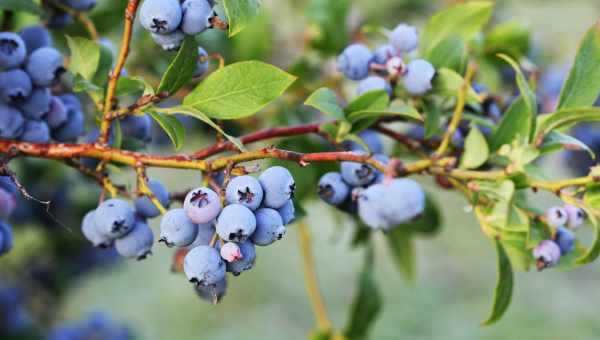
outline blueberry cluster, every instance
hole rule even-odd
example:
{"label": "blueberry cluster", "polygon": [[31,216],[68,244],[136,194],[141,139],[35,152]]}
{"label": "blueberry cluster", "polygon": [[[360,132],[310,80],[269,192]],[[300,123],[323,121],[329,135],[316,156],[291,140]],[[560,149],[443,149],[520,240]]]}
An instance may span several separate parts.
{"label": "blueberry cluster", "polygon": [[572,205],[567,205],[563,206],[555,206],[548,209],[545,215],[546,223],[552,227],[556,228],[555,236],[551,239],[543,240],[533,250],[533,255],[536,260],[537,268],[540,270],[554,266],[558,263],[561,257],[572,252],[575,248],[575,236],[571,230],[580,227],[584,222],[586,218],[585,212],[581,209]]}
{"label": "blueberry cluster", "polygon": [[[47,24],[49,28],[56,29],[60,29],[65,27],[72,23],[73,19],[71,15],[63,10],[55,6],[48,6],[47,10],[49,14],[49,16]],[[58,3],[71,9],[78,12],[87,12],[92,10],[96,6],[97,0],[58,0]]]}
{"label": "blueberry cluster", "polygon": [[[136,199],[133,205],[124,200],[116,198],[109,199],[103,202],[94,210],[87,213],[81,224],[82,233],[94,246],[106,248],[113,246],[119,254],[125,257],[141,260],[150,255],[154,239],[153,233],[147,223],[147,219],[159,216],[160,212],[147,196],[141,196]],[[162,183],[156,180],[149,180],[147,184],[151,191],[163,207],[168,207],[170,203],[169,193]]]}
{"label": "blueberry cluster", "polygon": [[432,80],[435,74],[435,69],[432,64],[423,59],[416,59],[408,60],[407,55],[416,50],[419,40],[418,32],[415,27],[400,23],[389,35],[389,42],[376,48],[373,52],[365,44],[357,43],[349,45],[337,58],[338,69],[349,79],[359,81],[357,95],[376,90],[386,90],[391,96],[394,91],[393,86],[400,77],[406,92],[411,95],[423,95],[432,88]]}
{"label": "blueberry cluster", "polygon": [[47,338],[49,340],[82,340],[91,339],[132,340],[136,338],[131,329],[125,325],[116,322],[112,320],[104,313],[97,311],[92,313],[84,320],[77,322],[71,322],[58,325],[51,329]]}
{"label": "blueberry cluster", "polygon": [[[340,172],[330,172],[323,175],[320,179],[318,185],[318,195],[324,201],[339,208],[343,211],[353,214],[357,213],[365,224],[374,229],[380,229],[388,231],[403,223],[408,222],[420,216],[425,208],[425,194],[421,186],[415,181],[408,179],[395,179],[388,182],[384,180],[384,174],[369,165],[365,164],[345,161],[341,163]],[[383,147],[376,133],[366,129],[360,136],[378,161],[387,164],[389,160],[387,156],[383,154]],[[357,143],[349,143],[345,146],[355,153],[361,155],[367,154]]]}
{"label": "blueberry cluster", "polygon": [[31,317],[25,306],[25,296],[22,288],[17,285],[2,280],[0,283],[0,336],[8,336],[22,331],[30,325],[31,321]]}
{"label": "blueberry cluster", "polygon": [[168,246],[184,247],[189,250],[183,261],[183,269],[189,281],[195,284],[199,296],[214,303],[219,301],[225,293],[227,284],[225,273],[229,272],[236,276],[252,268],[256,257],[255,246],[267,246],[282,238],[286,231],[286,226],[294,220],[295,216],[294,204],[292,200],[295,187],[295,182],[289,170],[279,166],[267,168],[258,178],[248,175],[235,177],[225,184],[223,203],[220,195],[208,187],[201,187],[190,191],[185,198],[183,209],[172,209],[165,214],[161,222],[160,242],[164,242]]}
{"label": "blueberry cluster", "polygon": [[16,208],[16,202],[18,190],[12,180],[7,176],[0,176],[0,256],[1,256],[9,252],[13,247],[13,241],[12,226],[4,220],[12,215]]}

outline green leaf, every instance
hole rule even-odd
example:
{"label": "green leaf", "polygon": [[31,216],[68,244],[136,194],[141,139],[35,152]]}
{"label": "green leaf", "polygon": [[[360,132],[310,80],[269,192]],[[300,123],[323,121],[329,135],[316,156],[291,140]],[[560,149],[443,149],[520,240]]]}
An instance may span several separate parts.
{"label": "green leaf", "polygon": [[388,116],[401,116],[413,120],[422,122],[424,120],[419,113],[414,107],[406,105],[401,105],[403,106],[393,107],[388,109],[380,110],[366,110],[354,111],[348,114],[347,118],[349,122],[353,124],[361,120],[375,118],[375,119]]}
{"label": "green leaf", "polygon": [[361,340],[366,338],[370,327],[380,312],[382,305],[382,298],[373,277],[373,260],[372,249],[368,248],[366,261],[359,279],[359,287],[352,303],[349,319],[344,330],[345,337],[349,340]]}
{"label": "green leaf", "polygon": [[99,58],[98,66],[92,81],[94,83],[103,86],[108,81],[109,75],[113,66],[113,53],[110,48],[101,44],[98,44],[99,48],[100,57]]}
{"label": "green leaf", "polygon": [[509,21],[496,26],[486,34],[484,42],[484,50],[487,55],[495,56],[500,53],[505,54],[517,60],[529,54],[531,43],[531,39],[529,29],[521,23],[514,21]]}
{"label": "green leaf", "polygon": [[183,125],[176,117],[164,114],[150,110],[146,111],[161,127],[167,134],[171,140],[176,150],[178,150],[182,147],[185,136],[185,130]]}
{"label": "green leaf", "polygon": [[376,91],[371,91],[367,92],[360,96],[356,98],[347,105],[344,110],[347,117],[354,112],[358,111],[373,110],[383,110],[388,108],[389,104],[389,97],[388,93],[384,90],[380,90]]}
{"label": "green leaf", "polygon": [[337,120],[346,120],[343,109],[339,106],[335,92],[327,88],[323,87],[318,89],[311,94],[306,100],[304,104],[312,107],[326,114],[333,116]]}
{"label": "green leaf", "polygon": [[421,50],[425,56],[439,44],[448,37],[453,36],[459,37],[464,41],[468,42],[475,37],[477,33],[481,31],[483,27],[489,20],[491,16],[493,8],[493,2],[487,1],[471,1],[452,6],[432,16],[424,28],[421,40]]}
{"label": "green leaf", "polygon": [[440,134],[443,132],[441,121],[442,112],[441,112],[439,107],[433,103],[425,102],[423,104],[425,115],[425,121],[424,125],[425,133],[424,137],[428,139]]}
{"label": "green leaf", "polygon": [[80,74],[76,74],[73,80],[73,91],[76,92],[87,92],[91,94],[91,93],[100,92],[102,89],[88,80],[84,78]]}
{"label": "green leaf", "polygon": [[184,100],[183,104],[194,108],[211,118],[220,119],[238,119],[253,115],[278,97],[295,81],[295,77],[271,65],[257,61],[246,61],[233,64],[213,72],[200,83]]}
{"label": "green leaf", "polygon": [[437,69],[446,68],[451,69],[462,74],[467,62],[467,54],[466,45],[462,38],[458,36],[450,36],[442,41],[430,51],[425,58]]}
{"label": "green leaf", "polygon": [[481,324],[486,325],[490,325],[498,321],[506,311],[511,302],[513,287],[513,271],[508,257],[501,242],[495,239],[494,239],[498,260],[498,267],[497,282],[494,294],[494,301],[491,313],[487,319]]}
{"label": "green leaf", "polygon": [[426,195],[426,199],[424,211],[421,217],[414,221],[406,223],[400,225],[397,229],[405,229],[419,233],[421,235],[433,235],[437,233],[440,229],[442,224],[442,217],[437,203],[430,197],[434,196],[429,194]]}
{"label": "green leaf", "polygon": [[118,96],[131,95],[139,95],[143,93],[146,88],[146,84],[141,80],[137,78],[127,77],[120,77],[117,83],[116,93]]}
{"label": "green leaf", "polygon": [[259,12],[261,1],[259,0],[223,0],[223,6],[228,19],[229,29],[229,37],[232,37],[243,30],[245,27],[249,25]]}
{"label": "green leaf", "polygon": [[589,106],[593,105],[597,98],[600,91],[600,24],[594,24],[587,32],[581,43],[575,59],[574,64],[570,71],[568,78],[564,84],[559,98],[558,107],[560,109]]}
{"label": "green leaf", "polygon": [[555,130],[545,135],[542,145],[540,147],[540,154],[546,154],[562,150],[570,150],[581,151],[579,150],[587,151],[591,158],[595,159],[595,155],[593,150],[588,146],[579,140],[573,137]]}
{"label": "green leaf", "polygon": [[347,45],[349,38],[348,26],[346,22],[350,7],[349,0],[310,0],[306,13],[306,17],[311,31],[315,32],[315,36],[311,40],[311,46],[317,51],[326,56],[332,56],[336,55]]}
{"label": "green leaf", "polygon": [[414,244],[412,232],[404,228],[396,228],[386,235],[386,239],[394,262],[399,271],[411,282],[415,280],[416,272],[416,262]]}
{"label": "green leaf", "polygon": [[580,206],[586,213],[594,230],[594,240],[591,246],[584,255],[576,259],[576,264],[585,264],[590,263],[597,259],[600,254],[600,228],[594,211],[591,211],[589,207],[591,207],[597,212],[600,207],[600,186],[594,185],[587,189],[583,199],[585,206]]}
{"label": "green leaf", "polygon": [[505,144],[510,144],[513,140],[519,136],[522,138],[529,138],[531,129],[531,116],[523,98],[524,97],[518,97],[510,106],[505,113],[498,128],[490,139],[490,147],[491,151],[495,151]]}
{"label": "green leaf", "polygon": [[157,93],[165,92],[171,95],[177,92],[177,91],[191,80],[197,64],[198,54],[198,45],[194,38],[195,37],[187,37],[183,43],[177,54],[166,70],[157,89]]}
{"label": "green leaf", "polygon": [[100,46],[91,40],[79,37],[74,37],[66,36],[68,45],[71,52],[69,68],[74,74],[79,74],[87,80],[91,80],[98,68],[100,57]]}
{"label": "green leaf", "polygon": [[583,107],[581,108],[567,108],[561,109],[556,112],[538,117],[538,135],[544,135],[555,129],[565,127],[569,127],[577,123],[582,122],[600,121],[600,107]]}
{"label": "green leaf", "polygon": [[44,12],[41,7],[32,0],[0,0],[0,9],[14,11],[18,12],[20,11],[25,12],[39,16],[43,16]]}
{"label": "green leaf", "polygon": [[[459,74],[455,71],[447,68],[442,68],[436,71],[436,76],[433,80],[433,93],[438,94],[442,96],[452,98],[457,96],[459,89],[463,86],[464,82],[464,78]],[[476,92],[471,87],[467,93],[467,102],[470,104],[475,103],[479,103],[480,99]]]}
{"label": "green leaf", "polygon": [[489,156],[489,148],[486,139],[480,131],[476,126],[472,125],[469,133],[465,141],[465,146],[463,155],[460,162],[460,167],[466,169],[473,169],[477,168],[485,163]]}

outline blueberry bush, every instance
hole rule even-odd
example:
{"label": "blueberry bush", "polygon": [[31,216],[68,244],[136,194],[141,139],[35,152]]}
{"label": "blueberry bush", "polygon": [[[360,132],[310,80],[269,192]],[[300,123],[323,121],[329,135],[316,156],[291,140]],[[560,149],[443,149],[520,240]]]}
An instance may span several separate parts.
{"label": "blueberry bush", "polygon": [[[573,269],[593,262],[600,254],[600,170],[595,161],[599,143],[594,121],[600,120],[600,27],[594,23],[582,39],[570,70],[538,68],[527,29],[518,23],[493,21],[494,3],[487,1],[459,2],[435,13],[422,26],[400,21],[394,27],[347,25],[349,1],[311,0],[307,14],[312,28],[304,39],[304,52],[283,69],[266,62],[258,41],[236,62],[227,39],[244,45],[237,33],[260,26],[261,0],[0,0],[2,23],[0,45],[0,255],[10,257],[22,239],[44,247],[48,261],[33,261],[27,253],[10,263],[0,281],[0,335],[56,339],[130,339],[134,333],[100,313],[89,316],[89,320],[51,327],[51,310],[28,310],[25,300],[41,290],[60,296],[70,278],[97,266],[127,258],[140,261],[152,255],[153,247],[175,247],[170,271],[181,276],[181,285],[212,305],[226,299],[228,281],[259,264],[260,248],[285,241],[287,228],[297,228],[308,294],[316,320],[311,339],[364,339],[385,304],[373,275],[375,234],[384,236],[396,268],[410,280],[415,276],[414,239],[436,234],[441,224],[436,192],[424,189],[421,182],[430,176],[440,189],[459,191],[497,255],[497,282],[485,326],[499,321],[510,305],[515,271]],[[316,277],[304,204],[317,198],[353,221],[351,246],[365,252],[346,326],[334,325],[329,319]],[[147,174],[150,168],[194,171],[202,178],[179,192]],[[555,153],[572,169],[570,177],[546,177],[540,163]],[[14,237],[21,225],[34,221],[45,228],[38,241]],[[534,204],[541,191],[556,197],[558,204],[544,207]],[[103,34],[118,26],[118,44]],[[159,231],[150,227],[152,219],[159,220]],[[94,17],[101,10],[103,21]]]}

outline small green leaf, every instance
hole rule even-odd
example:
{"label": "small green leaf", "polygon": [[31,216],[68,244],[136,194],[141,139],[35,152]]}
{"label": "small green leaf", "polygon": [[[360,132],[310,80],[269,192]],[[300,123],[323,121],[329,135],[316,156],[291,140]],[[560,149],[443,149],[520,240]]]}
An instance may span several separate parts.
{"label": "small green leaf", "polygon": [[600,254],[600,228],[596,216],[593,211],[591,211],[589,207],[593,208],[596,212],[600,207],[600,186],[596,185],[588,187],[583,199],[585,206],[579,206],[585,211],[594,230],[594,240],[590,248],[581,257],[577,258],[576,263],[579,264],[585,264],[590,263],[597,259]]}
{"label": "small green leaf", "polygon": [[109,75],[113,66],[113,52],[108,47],[98,43],[100,56],[97,69],[93,78],[93,83],[103,86],[108,81]]}
{"label": "small green leaf", "polygon": [[259,12],[261,0],[223,0],[223,4],[229,25],[229,37],[232,37],[243,30],[247,26],[249,25]]}
{"label": "small green leaf", "polygon": [[319,88],[310,95],[306,100],[304,104],[312,107],[326,114],[333,116],[337,120],[345,120],[344,110],[338,105],[336,93],[327,88]]}
{"label": "small green leaf", "polygon": [[74,74],[79,74],[87,80],[91,80],[98,68],[100,57],[100,46],[91,40],[79,37],[74,37],[66,36],[68,45],[71,52],[69,68]]}
{"label": "small green leaf", "polygon": [[450,36],[442,41],[430,51],[425,58],[437,69],[446,68],[451,69],[462,74],[467,62],[467,54],[466,45],[460,36]]}
{"label": "small green leaf", "polygon": [[191,80],[197,64],[198,54],[198,45],[194,38],[195,37],[187,37],[183,43],[177,54],[166,70],[157,89],[157,93],[165,92],[172,95]]}
{"label": "small green leaf", "polygon": [[184,100],[183,104],[194,108],[211,118],[220,119],[238,119],[253,115],[278,97],[295,81],[295,77],[271,65],[257,61],[246,61],[233,64],[213,72],[200,83]]}
{"label": "small green leaf", "polygon": [[384,90],[380,90],[376,91],[370,91],[365,93],[352,101],[345,107],[344,111],[347,117],[354,112],[358,111],[373,110],[383,110],[388,108],[389,104],[389,97],[388,93]]}
{"label": "small green leaf", "polygon": [[416,121],[422,122],[424,120],[419,113],[414,107],[406,105],[401,105],[403,106],[393,107],[388,109],[380,110],[367,110],[355,111],[350,113],[347,118],[350,123],[355,123],[361,120],[367,119],[378,118],[389,116],[401,116]]}
{"label": "small green leaf", "polygon": [[593,150],[583,142],[573,137],[555,130],[549,132],[549,134],[545,135],[542,145],[540,147],[540,154],[546,154],[562,150],[573,150],[578,151],[580,150],[587,151],[591,158],[595,160],[595,155]]}
{"label": "small green leaf", "polygon": [[415,280],[416,272],[416,262],[414,244],[412,232],[405,228],[396,228],[386,235],[386,239],[390,250],[392,254],[392,258],[398,269],[406,278],[407,280],[411,282]]}
{"label": "small green leaf", "polygon": [[496,26],[486,34],[484,42],[484,49],[485,53],[491,56],[495,56],[500,53],[505,54],[517,60],[529,54],[531,43],[531,39],[529,29],[521,23],[514,21],[509,21]]}
{"label": "small green leaf", "polygon": [[88,80],[84,78],[80,74],[76,74],[73,80],[73,91],[76,92],[86,92],[90,93],[95,92],[100,92],[102,89]]}
{"label": "small green leaf", "polygon": [[[455,71],[447,68],[442,68],[436,71],[436,76],[433,80],[433,88],[432,92],[439,95],[452,98],[457,96],[459,89],[463,86],[464,82],[464,78],[459,74]],[[467,103],[471,104],[474,103],[479,103],[480,99],[476,92],[471,88],[467,91]]]}
{"label": "small green leaf", "polygon": [[495,151],[505,144],[510,144],[513,140],[519,136],[522,138],[529,138],[531,127],[531,116],[523,98],[524,97],[520,97],[512,103],[503,116],[503,117],[498,128],[490,139],[490,150]]}
{"label": "small green leaf", "polygon": [[581,108],[567,108],[561,109],[556,112],[538,117],[538,135],[544,135],[555,129],[565,127],[569,127],[577,123],[582,122],[600,121],[600,107],[583,107]]}
{"label": "small green leaf", "polygon": [[116,93],[118,96],[131,95],[135,94],[139,95],[143,93],[146,87],[146,84],[138,78],[126,77],[120,77],[117,83]]}
{"label": "small green leaf", "polygon": [[460,163],[460,167],[466,169],[473,169],[477,168],[485,163],[489,156],[489,148],[486,139],[480,131],[476,126],[472,125],[469,133],[465,141],[465,145],[464,152],[461,159]]}
{"label": "small green leaf", "polygon": [[494,294],[494,301],[491,313],[487,319],[481,324],[486,325],[490,325],[498,321],[506,311],[511,302],[513,287],[513,271],[508,257],[501,242],[495,239],[494,242],[496,248],[498,261],[498,269],[497,282]]}
{"label": "small green leaf", "polygon": [[559,109],[590,106],[594,104],[600,92],[600,24],[594,24],[587,32],[581,43],[572,68],[567,79],[562,88],[558,104]]}
{"label": "small green leaf", "polygon": [[32,0],[0,0],[0,9],[7,10],[15,11],[19,12],[20,11],[25,12],[39,16],[43,16],[44,12],[41,7]]}
{"label": "small green leaf", "polygon": [[171,140],[176,150],[179,150],[183,144],[183,140],[185,139],[185,130],[183,125],[176,117],[169,115],[165,115],[161,113],[149,110],[147,112],[163,129],[167,134]]}
{"label": "small green leaf", "polygon": [[424,137],[428,139],[434,136],[441,134],[443,130],[441,120],[442,113],[437,105],[433,103],[428,102],[424,102],[423,104],[425,115],[425,121],[424,125],[425,133]]}
{"label": "small green leaf", "polygon": [[112,147],[117,149],[121,149],[122,147],[123,137],[122,133],[121,124],[119,120],[115,120],[113,125],[114,129],[114,141],[111,146]]}

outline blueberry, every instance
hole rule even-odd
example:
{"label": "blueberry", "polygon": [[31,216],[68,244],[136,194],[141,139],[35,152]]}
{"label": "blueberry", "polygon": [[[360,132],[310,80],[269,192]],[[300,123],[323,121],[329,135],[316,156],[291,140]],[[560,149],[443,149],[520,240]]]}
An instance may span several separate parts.
{"label": "blueberry", "polygon": [[142,26],[153,33],[166,34],[173,32],[179,27],[182,20],[182,7],[178,0],[147,0],[143,2],[140,11],[140,19]]}
{"label": "blueberry", "polygon": [[200,47],[198,47],[198,54],[199,58],[196,65],[196,68],[193,74],[193,77],[199,77],[203,75],[208,71],[209,65],[208,53],[207,52],[204,48]]}
{"label": "blueberry", "polygon": [[88,11],[92,10],[95,6],[96,4],[96,0],[61,0],[61,2],[67,6],[76,10],[77,11]]}
{"label": "blueberry", "polygon": [[585,212],[581,209],[575,206],[566,204],[564,207],[564,211],[566,212],[567,216],[567,221],[566,225],[570,228],[574,229],[577,228],[583,224],[586,218],[586,216]]}
{"label": "blueberry", "polygon": [[239,260],[243,258],[240,248],[237,243],[233,242],[227,242],[221,246],[220,250],[220,254],[223,259],[228,262],[238,261]]}
{"label": "blueberry", "polygon": [[289,199],[287,203],[277,210],[278,212],[281,216],[284,225],[288,225],[289,224],[295,220],[295,208],[294,203],[292,199]]}
{"label": "blueberry", "polygon": [[406,67],[406,72],[403,76],[403,84],[408,93],[415,95],[420,95],[424,94],[432,88],[432,80],[435,74],[435,69],[428,61],[421,59],[417,59],[410,62]]}
{"label": "blueberry", "polygon": [[67,109],[70,109],[82,111],[83,108],[80,100],[75,94],[71,93],[67,93],[60,95],[59,98]]}
{"label": "blueberry", "polygon": [[64,28],[69,25],[73,22],[73,17],[69,14],[65,12],[61,11],[55,11],[49,18],[47,24],[48,28],[53,29],[60,29]]}
{"label": "blueberry", "polygon": [[31,54],[34,51],[42,47],[48,47],[53,45],[53,40],[51,35],[49,31],[44,27],[38,25],[34,26],[28,26],[22,29],[19,34],[23,41],[26,47],[27,53]]}
{"label": "blueberry", "polygon": [[409,179],[395,179],[385,186],[386,197],[382,207],[387,219],[392,227],[408,222],[418,217],[422,214],[425,207],[425,193],[420,184],[413,180]]}
{"label": "blueberry", "polygon": [[14,194],[0,187],[0,217],[8,217],[12,214],[16,207],[16,198]]}
{"label": "blueberry", "polygon": [[31,143],[47,143],[50,139],[50,131],[47,124],[42,121],[32,120],[28,120],[24,125],[23,133],[20,137],[20,141]]}
{"label": "blueberry", "polygon": [[360,96],[368,92],[372,91],[385,90],[391,97],[392,93],[392,88],[389,82],[385,79],[381,77],[377,76],[369,76],[360,82],[357,88],[357,96]]}
{"label": "blueberry", "polygon": [[221,259],[220,255],[217,250],[209,246],[199,246],[190,250],[186,256],[185,256],[183,265],[185,273],[190,282],[194,283],[199,286],[216,286],[217,283],[225,278],[225,264]]}
{"label": "blueberry", "polygon": [[212,190],[206,187],[200,187],[202,188],[197,188],[189,192],[186,197],[184,203],[184,208],[188,216],[194,223],[201,224],[213,221],[218,216],[221,211],[221,206],[220,197]]}
{"label": "blueberry", "polygon": [[386,64],[388,60],[397,55],[397,54],[393,46],[389,44],[385,44],[378,47],[374,52],[373,58],[373,62],[379,64],[384,65]]}
{"label": "blueberry", "polygon": [[367,146],[370,150],[365,150],[363,146],[353,141],[345,141],[343,144],[344,148],[351,151],[365,151],[376,154],[380,154],[384,152],[384,147],[380,137],[377,132],[368,129],[359,133],[358,135]]}
{"label": "blueberry", "polygon": [[5,105],[0,102],[0,139],[16,139],[22,134],[25,122],[25,121],[21,113],[16,109],[10,106]]}
{"label": "blueberry", "polygon": [[75,142],[78,138],[82,136],[84,132],[84,116],[82,112],[78,110],[72,109],[68,109],[68,117],[67,122],[52,131],[52,138],[60,142],[64,143],[71,142]]}
{"label": "blueberry", "polygon": [[19,105],[19,107],[23,113],[25,117],[32,119],[39,119],[50,110],[50,106],[52,97],[50,92],[48,88],[43,87],[41,88],[34,88],[31,92],[29,97]]}
{"label": "blueberry", "polygon": [[115,250],[121,255],[128,258],[135,258],[138,260],[142,260],[151,254],[152,246],[154,242],[154,236],[152,231],[149,227],[146,222],[142,220],[135,221],[135,223],[132,230],[125,235],[115,240]]}
{"label": "blueberry", "polygon": [[[160,226],[161,233],[160,234],[160,241],[165,243],[169,247],[174,246],[181,247],[190,246],[197,238],[199,230],[199,226],[191,221],[183,209],[171,209],[162,218]],[[210,234],[205,237],[207,246],[215,231],[211,231]]]}
{"label": "blueberry", "polygon": [[540,270],[551,267],[557,264],[561,256],[561,250],[559,246],[555,242],[551,240],[544,240],[535,247],[533,251],[533,255],[536,260],[536,265],[539,271]]}
{"label": "blueberry", "polygon": [[19,103],[25,101],[32,91],[32,82],[27,73],[20,69],[13,69],[0,73],[0,98],[6,103]]}
{"label": "blueberry", "polygon": [[60,77],[66,70],[63,63],[63,58],[59,51],[51,47],[43,47],[34,51],[28,58],[25,68],[35,86],[50,86],[57,82]]}
{"label": "blueberry", "polygon": [[456,147],[462,148],[464,145],[464,141],[465,137],[464,137],[462,132],[458,129],[454,131],[454,132],[451,139],[453,145]]}
{"label": "blueberry", "polygon": [[68,117],[68,113],[66,108],[61,99],[57,98],[59,97],[52,96],[50,102],[49,109],[46,113],[43,118],[46,122],[50,129],[55,129],[66,123]]}
{"label": "blueberry", "polygon": [[[160,215],[160,211],[152,202],[149,197],[145,196],[137,198],[134,203],[135,207],[137,213],[146,218],[152,218],[156,217]],[[165,186],[158,180],[150,179],[147,184],[149,188],[164,208],[167,209],[170,204],[170,200],[169,193]]]}
{"label": "blueberry", "polygon": [[24,62],[27,54],[27,51],[25,43],[22,38],[18,35],[12,32],[0,32],[0,68],[13,68],[18,66]]}
{"label": "blueberry", "polygon": [[[367,185],[373,181],[375,177],[376,173],[375,169],[369,165],[355,162],[343,161],[345,162],[341,162],[341,173],[343,180],[347,183],[352,186],[363,186]],[[362,151],[354,151],[355,154],[360,155],[366,155],[366,153]]]}
{"label": "blueberry", "polygon": [[249,270],[253,267],[256,257],[255,245],[251,241],[246,241],[239,244],[239,248],[241,253],[241,258],[235,261],[226,263],[226,270],[236,276],[240,275],[244,271]]}
{"label": "blueberry", "polygon": [[244,175],[245,176],[234,177],[229,183],[226,188],[226,199],[229,204],[241,204],[252,210],[256,210],[260,205],[263,199],[263,190],[259,181],[252,176]]}
{"label": "blueberry", "polygon": [[214,236],[216,231],[212,222],[204,224],[198,224],[198,232],[193,242],[187,247],[190,249],[198,246],[205,245],[209,245]]}
{"label": "blueberry", "polygon": [[323,175],[320,179],[318,185],[318,194],[321,199],[326,202],[332,205],[339,205],[343,203],[348,197],[350,192],[350,187],[344,182],[340,173],[336,172],[330,172]]}
{"label": "blueberry", "polygon": [[121,199],[109,199],[100,204],[94,215],[94,221],[100,233],[108,237],[115,238],[123,236],[129,232],[133,227],[135,223],[135,214],[132,206],[127,202]]}
{"label": "blueberry", "polygon": [[99,247],[107,247],[111,245],[113,241],[111,237],[101,234],[96,225],[94,219],[95,214],[95,210],[92,210],[85,215],[81,225],[81,229],[83,234],[87,240],[91,242],[94,246]]}
{"label": "blueberry", "polygon": [[568,220],[568,215],[564,208],[563,208],[559,206],[556,206],[552,207],[547,210],[545,215],[547,222],[548,225],[556,227],[566,225],[566,224]]}
{"label": "blueberry", "polygon": [[181,30],[177,30],[170,33],[166,34],[151,33],[152,39],[166,51],[178,51],[186,36]]}
{"label": "blueberry", "polygon": [[562,256],[571,252],[575,249],[575,235],[568,229],[564,227],[558,227],[556,232],[555,243],[559,246]]}
{"label": "blueberry", "polygon": [[199,297],[211,303],[215,304],[221,301],[224,296],[225,296],[227,288],[227,282],[226,278],[225,278],[213,285],[208,287],[200,286],[196,286],[195,289]]}
{"label": "blueberry", "polygon": [[358,213],[362,221],[368,226],[374,229],[380,229],[387,230],[391,228],[392,226],[386,217],[383,207],[384,201],[389,198],[386,194],[386,190],[384,184],[375,184],[362,191],[358,197]]}
{"label": "blueberry", "polygon": [[389,37],[390,43],[397,51],[405,53],[410,52],[416,49],[418,45],[419,39],[418,33],[416,28],[412,26],[404,24],[400,24],[391,32]]}
{"label": "blueberry", "polygon": [[208,0],[184,0],[181,6],[183,13],[181,29],[185,34],[193,36],[199,34],[212,26],[210,20],[214,15],[213,6]]}
{"label": "blueberry", "polygon": [[14,195],[16,195],[19,191],[19,190],[13,181],[9,176],[0,176],[0,188]]}
{"label": "blueberry", "polygon": [[262,208],[255,211],[256,223],[256,229],[250,238],[255,245],[262,246],[267,246],[280,239],[285,235],[286,229],[284,226],[283,221],[277,210],[266,208]]}
{"label": "blueberry", "polygon": [[369,49],[364,44],[351,44],[337,57],[337,66],[340,72],[341,72],[348,78],[352,80],[361,80],[367,77],[369,73],[369,65],[373,58],[373,55]]}
{"label": "blueberry", "polygon": [[264,191],[264,198],[263,205],[269,208],[277,209],[283,206],[287,201],[293,197],[295,186],[295,182],[290,172],[286,168],[279,166],[274,166],[265,170],[259,177],[259,181]]}
{"label": "blueberry", "polygon": [[255,231],[257,223],[254,213],[244,205],[238,204],[232,204],[225,207],[217,219],[216,227],[216,231],[220,238],[226,241],[238,242],[242,242],[249,238]]}
{"label": "blueberry", "polygon": [[0,256],[7,254],[13,247],[13,241],[12,226],[7,223],[1,220],[0,221]]}
{"label": "blueberry", "polygon": [[144,142],[149,142],[152,137],[152,119],[149,115],[143,114],[145,115],[130,115],[120,121],[121,131],[123,136],[129,137],[133,138],[138,139]]}

